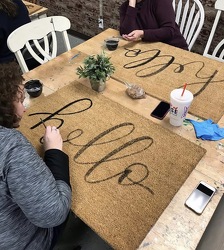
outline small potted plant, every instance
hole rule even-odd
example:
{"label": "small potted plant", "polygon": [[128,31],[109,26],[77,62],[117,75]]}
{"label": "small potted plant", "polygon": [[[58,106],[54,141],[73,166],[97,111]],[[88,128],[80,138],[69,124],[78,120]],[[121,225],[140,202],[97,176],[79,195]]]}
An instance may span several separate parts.
{"label": "small potted plant", "polygon": [[79,75],[79,78],[89,78],[91,85],[92,89],[99,92],[103,91],[105,88],[106,82],[114,72],[115,71],[115,67],[113,65],[110,61],[110,57],[106,56],[104,52],[100,53],[102,54],[92,55],[91,55],[85,58],[83,62],[83,66],[79,66],[77,69],[77,75]]}

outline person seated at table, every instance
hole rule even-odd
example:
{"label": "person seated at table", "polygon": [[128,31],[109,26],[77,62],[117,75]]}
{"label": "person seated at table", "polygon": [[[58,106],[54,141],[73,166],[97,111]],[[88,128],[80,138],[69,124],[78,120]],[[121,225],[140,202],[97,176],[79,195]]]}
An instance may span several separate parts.
{"label": "person seated at table", "polygon": [[126,0],[120,7],[120,33],[125,40],[130,41],[136,41],[141,39],[147,42],[163,42],[173,46],[188,50],[188,46],[184,38],[180,32],[179,27],[175,21],[175,15],[174,10],[172,4],[172,0]]}
{"label": "person seated at table", "polygon": [[14,53],[9,50],[7,44],[7,39],[11,32],[18,28],[19,27],[31,21],[29,17],[29,14],[27,9],[24,3],[20,0],[1,0],[0,3],[0,63],[10,62],[11,61],[15,60],[15,58]]}
{"label": "person seated at table", "polygon": [[63,228],[69,212],[71,203],[71,188],[69,180],[69,158],[62,150],[62,138],[58,129],[54,126],[47,126],[43,136],[44,156],[44,160],[39,156],[30,142],[26,139],[22,133],[15,129],[19,127],[22,118],[25,111],[23,103],[24,99],[24,87],[22,84],[23,79],[20,73],[20,68],[16,62],[0,64],[0,159],[0,249],[14,250],[23,249],[32,250],[36,249],[45,250],[52,249],[56,242],[60,232]]}
{"label": "person seated at table", "polygon": [[[16,60],[15,57],[14,53],[10,51],[7,45],[7,39],[11,32],[12,32],[19,27],[27,23],[31,22],[29,15],[29,13],[26,6],[22,1],[23,0],[0,0],[0,64]],[[24,56],[27,64],[30,70],[40,65],[30,54],[26,52]]]}

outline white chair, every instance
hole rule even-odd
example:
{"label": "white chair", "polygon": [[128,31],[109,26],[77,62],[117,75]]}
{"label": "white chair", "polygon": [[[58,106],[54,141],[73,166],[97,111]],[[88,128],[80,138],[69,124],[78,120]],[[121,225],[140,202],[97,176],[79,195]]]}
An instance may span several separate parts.
{"label": "white chair", "polygon": [[189,50],[191,50],[201,30],[204,23],[205,15],[204,9],[200,1],[198,0],[173,0],[173,6],[176,16],[175,20],[176,22],[179,26],[182,34],[186,40]]}
{"label": "white chair", "polygon": [[212,54],[209,54],[209,51],[213,38],[218,24],[222,11],[224,11],[224,0],[217,0],[215,4],[215,9],[217,9],[217,11],[215,19],[213,24],[212,29],[210,33],[209,38],[206,45],[205,49],[202,55],[219,61],[224,62],[224,39],[221,40],[215,48]]}
{"label": "white chair", "polygon": [[[23,73],[28,72],[29,70],[23,56],[21,50],[25,47],[36,61],[42,64],[56,57],[57,53],[57,40],[56,31],[61,32],[66,49],[70,50],[71,48],[68,36],[67,31],[72,26],[68,18],[61,16],[52,16],[50,17],[42,18],[26,24],[18,28],[11,33],[8,38],[7,41],[8,48],[15,53],[16,58],[21,68]],[[51,46],[49,40],[49,36],[52,41]],[[44,45],[40,46],[40,40]]]}

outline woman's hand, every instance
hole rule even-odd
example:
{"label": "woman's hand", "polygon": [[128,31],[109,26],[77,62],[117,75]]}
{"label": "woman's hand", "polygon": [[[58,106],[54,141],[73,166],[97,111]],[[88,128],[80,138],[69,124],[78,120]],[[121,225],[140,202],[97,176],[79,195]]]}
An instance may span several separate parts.
{"label": "woman's hand", "polygon": [[122,36],[125,40],[130,41],[136,41],[144,37],[144,31],[142,30],[135,30],[130,33],[126,35],[127,34],[123,34]]}
{"label": "woman's hand", "polygon": [[62,150],[62,146],[63,142],[62,138],[60,134],[60,131],[54,126],[47,126],[45,132],[43,139],[44,149],[46,151],[50,149],[57,149]]}

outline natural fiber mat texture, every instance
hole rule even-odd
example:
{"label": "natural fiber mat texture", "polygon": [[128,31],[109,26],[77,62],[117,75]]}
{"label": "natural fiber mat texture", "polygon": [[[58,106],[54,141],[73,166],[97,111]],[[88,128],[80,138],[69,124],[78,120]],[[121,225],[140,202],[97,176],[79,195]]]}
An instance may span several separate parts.
{"label": "natural fiber mat texture", "polygon": [[118,47],[118,49],[111,54],[111,60],[116,66],[116,70],[112,77],[120,81],[134,83],[143,87],[148,94],[162,100],[170,101],[170,93],[173,89],[182,87],[187,82],[187,89],[191,91],[194,95],[194,99],[189,111],[191,113],[199,117],[206,119],[212,118],[214,122],[218,122],[224,113],[224,103],[223,99],[224,93],[224,68],[223,63],[202,56],[191,52],[187,52],[181,49],[177,48],[161,43],[151,43],[137,42]]}
{"label": "natural fiber mat texture", "polygon": [[20,129],[32,142],[36,148],[40,148],[40,139],[44,132],[44,128],[40,121],[41,117],[48,124],[54,124],[59,127],[64,141],[64,149],[70,157],[70,170],[73,193],[72,210],[86,223],[115,249],[136,249],[179,189],[205,153],[204,149],[154,123],[96,92],[76,81],[49,96],[42,99],[27,111]]}

